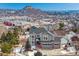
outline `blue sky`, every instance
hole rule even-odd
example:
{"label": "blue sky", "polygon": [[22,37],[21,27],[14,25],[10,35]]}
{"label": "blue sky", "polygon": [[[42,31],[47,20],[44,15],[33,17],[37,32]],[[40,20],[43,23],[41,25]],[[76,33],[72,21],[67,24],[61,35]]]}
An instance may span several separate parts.
{"label": "blue sky", "polygon": [[20,9],[24,7],[25,6],[32,6],[34,8],[45,10],[79,10],[79,3],[0,3],[0,8],[8,9],[6,8],[11,9]]}

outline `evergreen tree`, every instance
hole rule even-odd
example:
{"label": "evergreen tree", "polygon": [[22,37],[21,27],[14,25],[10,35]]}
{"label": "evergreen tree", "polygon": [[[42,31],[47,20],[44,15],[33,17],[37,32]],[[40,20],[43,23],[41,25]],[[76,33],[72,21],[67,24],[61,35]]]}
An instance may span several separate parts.
{"label": "evergreen tree", "polygon": [[0,43],[2,43],[6,41],[6,36],[4,32],[2,33],[4,34],[2,34],[0,39]]}
{"label": "evergreen tree", "polygon": [[3,43],[1,47],[1,51],[4,53],[10,53],[12,51],[12,47],[11,44],[4,42],[6,43]]}
{"label": "evergreen tree", "polygon": [[31,47],[30,42],[29,44],[29,40],[27,40],[25,47],[25,51],[28,51]]}
{"label": "evergreen tree", "polygon": [[6,42],[8,42],[8,43],[12,40],[13,36],[13,33],[11,31],[7,31],[9,32],[6,34]]}
{"label": "evergreen tree", "polygon": [[62,29],[64,27],[64,23],[59,23],[59,29]]}
{"label": "evergreen tree", "polygon": [[17,44],[19,44],[19,28],[15,27],[13,33],[13,37],[11,41],[14,45]]}
{"label": "evergreen tree", "polygon": [[9,31],[8,31],[5,36],[5,33],[3,33],[0,39],[1,47],[1,51],[4,53],[10,53],[12,49],[13,45],[19,44],[19,40],[17,39],[19,39],[18,34],[19,36],[18,32],[17,28],[16,30],[15,28],[13,32]]}
{"label": "evergreen tree", "polygon": [[18,37],[19,33],[19,29],[16,27],[15,26],[13,33],[15,37]]}
{"label": "evergreen tree", "polygon": [[79,29],[72,29],[72,31],[76,33],[78,30]]}

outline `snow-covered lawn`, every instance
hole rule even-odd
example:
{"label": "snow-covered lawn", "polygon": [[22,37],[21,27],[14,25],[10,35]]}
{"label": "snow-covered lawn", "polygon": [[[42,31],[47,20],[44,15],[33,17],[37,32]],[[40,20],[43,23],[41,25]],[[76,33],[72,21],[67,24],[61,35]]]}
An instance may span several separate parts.
{"label": "snow-covered lawn", "polygon": [[52,56],[61,56],[64,55],[62,56],[67,55],[75,55],[75,52],[70,52],[65,50],[59,49],[54,49],[52,50],[42,50],[43,55]]}

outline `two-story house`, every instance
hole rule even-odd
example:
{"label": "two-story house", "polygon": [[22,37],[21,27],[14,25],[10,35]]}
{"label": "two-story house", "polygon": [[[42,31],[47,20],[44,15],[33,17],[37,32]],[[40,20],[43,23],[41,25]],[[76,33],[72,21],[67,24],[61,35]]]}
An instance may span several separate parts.
{"label": "two-story house", "polygon": [[[37,47],[38,45],[41,45],[42,46],[42,48],[45,48],[45,49],[53,49],[57,47],[57,48],[60,48],[60,41],[58,37],[55,37],[53,34],[54,34],[48,31],[49,31],[42,27],[37,28],[37,27],[33,26],[30,28],[29,35],[31,36],[29,37],[29,42],[30,42],[31,47]],[[56,43],[57,43],[57,44]],[[55,46],[56,46],[56,47]],[[58,46],[58,47],[57,46]]]}

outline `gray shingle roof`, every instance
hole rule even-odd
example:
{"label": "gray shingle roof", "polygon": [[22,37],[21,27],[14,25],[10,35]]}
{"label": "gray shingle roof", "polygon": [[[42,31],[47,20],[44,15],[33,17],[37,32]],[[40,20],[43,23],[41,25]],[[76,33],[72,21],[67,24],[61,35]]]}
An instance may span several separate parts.
{"label": "gray shingle roof", "polygon": [[34,26],[32,26],[29,32],[30,34],[33,33],[39,34],[40,33],[46,33],[50,35],[52,35],[52,34],[48,32],[45,28],[41,27],[38,28]]}
{"label": "gray shingle roof", "polygon": [[39,29],[37,27],[33,26],[30,28],[29,34],[30,33],[40,33]]}

